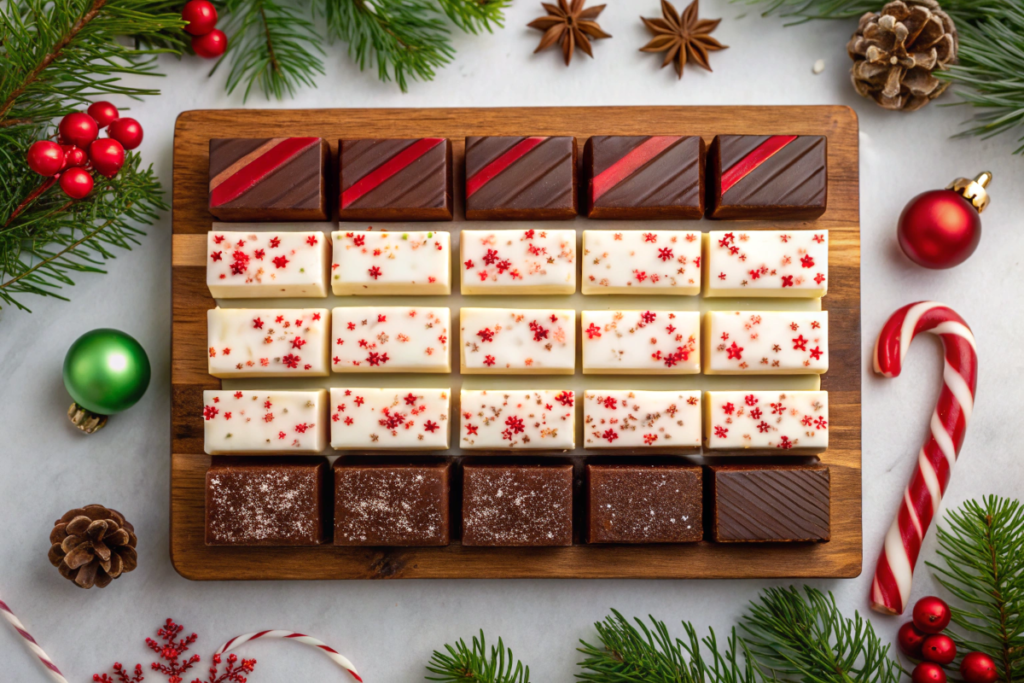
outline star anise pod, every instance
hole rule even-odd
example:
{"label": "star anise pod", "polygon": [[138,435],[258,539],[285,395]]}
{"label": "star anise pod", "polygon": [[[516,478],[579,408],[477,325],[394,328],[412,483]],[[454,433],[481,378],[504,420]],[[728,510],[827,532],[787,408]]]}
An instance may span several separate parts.
{"label": "star anise pod", "polygon": [[541,3],[548,14],[529,23],[528,27],[545,32],[534,54],[545,49],[557,42],[561,44],[566,66],[570,64],[574,51],[577,47],[589,56],[593,57],[590,40],[608,38],[612,36],[603,31],[595,20],[607,5],[599,5],[584,9],[585,0],[558,0],[558,5],[547,3]]}
{"label": "star anise pod", "polygon": [[641,17],[644,23],[654,36],[650,42],[641,49],[642,52],[656,52],[667,51],[662,67],[674,61],[678,77],[682,79],[684,67],[689,60],[711,72],[707,53],[728,48],[710,36],[720,23],[721,19],[710,20],[698,18],[698,0],[694,0],[680,15],[672,4],[665,0],[661,1],[663,17],[652,19]]}

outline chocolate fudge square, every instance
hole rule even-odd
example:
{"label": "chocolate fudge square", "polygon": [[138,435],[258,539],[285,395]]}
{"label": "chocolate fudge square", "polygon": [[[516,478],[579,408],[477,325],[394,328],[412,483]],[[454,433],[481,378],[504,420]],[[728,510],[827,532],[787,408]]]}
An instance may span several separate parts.
{"label": "chocolate fudge square", "polygon": [[452,151],[450,139],[436,137],[415,139],[342,139],[339,144],[340,207],[339,218],[343,221],[451,221],[453,216],[452,171]]}
{"label": "chocolate fudge square", "polygon": [[576,167],[577,149],[575,138],[562,136],[500,137],[486,137],[468,136],[466,140],[465,167],[465,211],[467,220],[569,220],[577,215]]}
{"label": "chocolate fudge square", "polygon": [[666,464],[644,465],[588,464],[586,468],[586,497],[587,543],[690,543],[703,540],[702,508],[702,470],[696,466]]}
{"label": "chocolate fudge square", "polygon": [[468,464],[463,466],[462,546],[570,546],[572,542],[572,494],[573,472],[571,464],[545,465],[488,465]]}
{"label": "chocolate fudge square", "polygon": [[830,471],[826,466],[758,466],[710,466],[709,496],[711,505],[711,540],[722,543],[763,542],[822,542],[830,540]]}

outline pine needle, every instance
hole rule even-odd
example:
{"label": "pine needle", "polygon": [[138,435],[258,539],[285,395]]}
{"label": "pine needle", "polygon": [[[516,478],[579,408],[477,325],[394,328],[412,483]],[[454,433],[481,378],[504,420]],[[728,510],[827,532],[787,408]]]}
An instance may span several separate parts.
{"label": "pine needle", "polygon": [[525,667],[521,662],[515,659],[510,648],[506,650],[501,639],[488,651],[486,645],[483,630],[478,637],[473,637],[471,648],[461,638],[454,646],[445,644],[446,652],[435,651],[426,669],[435,676],[427,676],[426,680],[444,683],[529,683],[529,667]]}

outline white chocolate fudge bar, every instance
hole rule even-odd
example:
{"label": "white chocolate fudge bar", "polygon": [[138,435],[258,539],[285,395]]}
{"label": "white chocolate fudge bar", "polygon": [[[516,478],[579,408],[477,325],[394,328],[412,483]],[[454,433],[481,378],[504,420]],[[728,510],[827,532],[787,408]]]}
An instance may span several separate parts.
{"label": "white chocolate fudge bar", "polygon": [[462,390],[461,395],[460,447],[466,450],[540,449],[553,450],[572,450],[575,446],[575,394],[571,391],[539,390],[490,390],[476,391]]}
{"label": "white chocolate fudge bar", "polygon": [[705,252],[704,289],[706,297],[796,297],[817,298],[827,293],[828,258],[828,232],[823,230],[811,231],[805,230],[783,231],[754,230],[750,231],[712,231],[705,236]]}
{"label": "white chocolate fudge bar", "polygon": [[710,391],[706,393],[704,431],[705,447],[715,450],[726,449],[733,450],[752,449],[776,452],[780,450],[804,452],[810,454],[825,451],[828,446],[828,396],[826,391]]}
{"label": "white chocolate fudge bar", "polygon": [[443,231],[410,232],[364,231],[337,231],[332,234],[334,247],[331,268],[331,282],[334,295],[450,295],[450,234]]}
{"label": "white chocolate fudge bar", "polygon": [[362,372],[391,373],[451,373],[450,332],[451,312],[447,307],[374,307],[341,307],[333,309],[333,320],[331,354],[331,368],[338,373]]}
{"label": "white chocolate fudge bar", "polygon": [[233,232],[215,231],[208,233],[207,256],[207,284],[214,298],[269,298],[280,297],[323,298],[327,296],[327,273],[329,261],[327,236],[321,232]]}
{"label": "white chocolate fudge bar", "polygon": [[585,229],[583,237],[582,294],[589,295],[621,294],[698,295],[701,288],[701,231],[662,230],[602,231]]}
{"label": "white chocolate fudge bar", "polygon": [[575,370],[575,310],[475,308],[461,308],[461,370],[462,374],[573,374]]}
{"label": "white chocolate fudge bar", "polygon": [[704,323],[704,374],[822,374],[828,370],[828,314],[824,311],[806,312],[734,311],[722,312],[715,311],[706,313]]}
{"label": "white chocolate fudge bar", "polygon": [[584,392],[584,449],[626,448],[657,449],[697,449],[701,444],[701,408],[700,391],[639,391],[619,390],[589,391]]}
{"label": "white chocolate fudge bar", "polygon": [[444,450],[449,448],[450,389],[427,389],[331,388],[331,447],[343,450],[429,450]]}
{"label": "white chocolate fudge bar", "polygon": [[526,295],[573,294],[576,288],[576,234],[574,230],[463,230],[460,237],[461,281],[461,294],[466,295],[486,294],[499,295]]}
{"label": "white chocolate fudge bar", "polygon": [[249,454],[267,455],[278,454],[317,454],[324,450],[327,442],[327,390],[299,391],[260,390],[256,391],[207,390],[203,392],[204,448],[206,453],[212,455]]}
{"label": "white chocolate fudge bar", "polygon": [[584,374],[698,374],[700,370],[700,313],[696,311],[635,311],[582,311],[581,324]]}
{"label": "white chocolate fudge bar", "polygon": [[208,311],[208,354],[209,374],[221,378],[258,376],[262,378],[299,376],[318,377],[329,375],[328,350],[329,317],[327,309],[227,309],[218,307]]}

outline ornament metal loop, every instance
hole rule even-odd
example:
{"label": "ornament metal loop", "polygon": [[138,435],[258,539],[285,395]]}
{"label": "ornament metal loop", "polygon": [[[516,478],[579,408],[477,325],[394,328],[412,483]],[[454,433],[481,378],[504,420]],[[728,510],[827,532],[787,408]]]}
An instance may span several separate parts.
{"label": "ornament metal loop", "polygon": [[984,171],[977,176],[973,180],[966,178],[959,178],[953,181],[947,188],[955,191],[962,195],[966,199],[971,202],[972,206],[980,213],[988,206],[990,199],[986,187],[992,179],[992,172]]}

